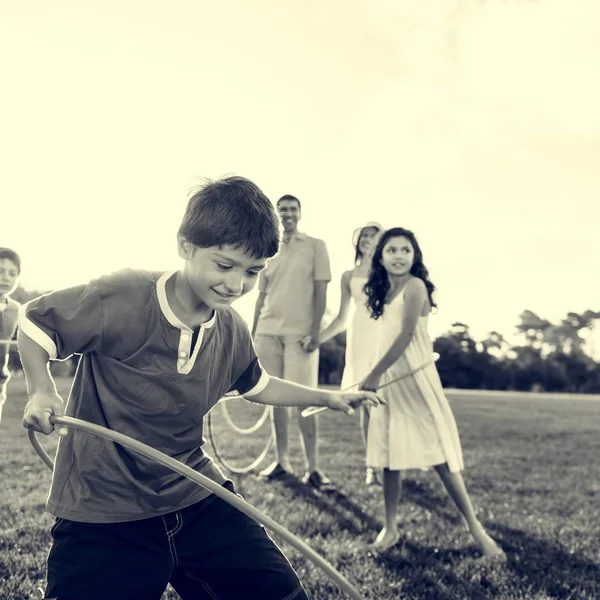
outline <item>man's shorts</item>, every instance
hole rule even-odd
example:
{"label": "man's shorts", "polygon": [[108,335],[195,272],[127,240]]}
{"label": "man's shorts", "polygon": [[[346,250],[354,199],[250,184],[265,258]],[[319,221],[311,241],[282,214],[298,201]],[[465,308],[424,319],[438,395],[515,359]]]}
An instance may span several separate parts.
{"label": "man's shorts", "polygon": [[299,345],[304,335],[285,335],[279,336],[258,334],[254,340],[255,348],[261,364],[269,375],[310,387],[317,387],[318,381],[319,353],[318,349],[309,354]]}

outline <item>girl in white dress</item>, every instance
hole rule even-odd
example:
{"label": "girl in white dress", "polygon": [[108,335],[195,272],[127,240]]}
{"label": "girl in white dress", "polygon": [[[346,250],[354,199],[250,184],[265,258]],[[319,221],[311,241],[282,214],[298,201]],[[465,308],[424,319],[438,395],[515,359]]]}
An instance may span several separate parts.
{"label": "girl in white dress", "polygon": [[[371,364],[376,348],[375,322],[371,317],[370,312],[367,308],[367,297],[363,290],[368,278],[372,254],[378,235],[383,232],[383,227],[378,222],[369,222],[355,231],[352,239],[355,250],[354,268],[343,273],[341,280],[341,297],[338,315],[320,335],[320,343],[322,344],[347,329],[345,365],[340,388],[344,390],[354,387],[358,388],[359,384],[370,371]],[[366,448],[369,423],[369,409],[362,407],[360,413],[362,438]],[[367,485],[381,484],[375,470],[367,467],[365,480]],[[347,325],[350,308],[353,303],[354,311],[349,328]]]}
{"label": "girl in white dress", "polygon": [[361,389],[377,391],[388,403],[371,411],[367,443],[367,466],[383,469],[383,485],[386,523],[370,548],[382,552],[398,543],[397,508],[400,497],[400,470],[433,467],[459,511],[476,544],[485,556],[504,556],[503,550],[487,533],[475,514],[461,474],[464,464],[457,426],[432,358],[433,346],[428,333],[428,316],[435,303],[431,297],[435,288],[429,280],[418,243],[413,233],[399,227],[384,232],[373,252],[371,271],[365,287],[370,311],[377,324],[378,349],[370,371],[361,385]]}

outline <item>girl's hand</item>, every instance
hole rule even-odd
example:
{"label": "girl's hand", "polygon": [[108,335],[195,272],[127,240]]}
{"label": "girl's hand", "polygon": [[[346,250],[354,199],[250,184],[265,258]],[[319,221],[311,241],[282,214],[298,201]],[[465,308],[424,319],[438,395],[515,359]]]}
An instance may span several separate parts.
{"label": "girl's hand", "polygon": [[313,335],[309,334],[304,336],[300,341],[300,345],[305,352],[310,353],[319,348],[320,344],[319,335]]}
{"label": "girl's hand", "polygon": [[335,392],[330,394],[327,399],[327,407],[333,410],[341,411],[348,415],[354,414],[354,409],[361,405],[368,407],[378,406],[386,403],[384,399],[372,392],[366,391],[353,392],[355,393],[345,392]]}
{"label": "girl's hand", "polygon": [[376,375],[370,374],[363,381],[358,388],[362,390],[376,392],[379,386],[380,379],[381,377]]}

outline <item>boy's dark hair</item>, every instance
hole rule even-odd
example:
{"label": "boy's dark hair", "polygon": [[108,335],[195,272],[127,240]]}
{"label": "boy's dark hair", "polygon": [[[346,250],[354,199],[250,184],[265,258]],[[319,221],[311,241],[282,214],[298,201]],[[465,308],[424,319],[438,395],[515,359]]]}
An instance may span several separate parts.
{"label": "boy's dark hair", "polygon": [[386,270],[381,263],[383,249],[389,239],[393,237],[404,237],[408,239],[414,249],[414,260],[410,272],[413,276],[421,279],[426,286],[430,304],[432,308],[438,308],[433,298],[433,294],[436,288],[429,279],[429,273],[423,262],[423,254],[413,232],[403,228],[396,227],[386,231],[381,237],[374,252],[368,280],[363,289],[368,298],[367,305],[373,319],[377,319],[383,314],[386,300],[390,287],[389,277]]}
{"label": "boy's dark hair", "polygon": [[301,209],[301,204],[300,200],[296,197],[292,195],[288,194],[285,194],[278,199],[277,203],[277,207],[280,207],[279,206],[282,201],[295,201],[298,205],[299,209]]}
{"label": "boy's dark hair", "polygon": [[254,258],[270,258],[278,252],[280,243],[280,223],[272,203],[258,187],[248,179],[238,176],[230,176],[208,181],[193,193],[189,200],[178,234],[194,245],[202,248],[227,245],[243,249]]}
{"label": "boy's dark hair", "polygon": [[0,259],[8,259],[15,263],[17,268],[20,275],[21,269],[21,260],[19,255],[13,250],[9,248],[0,247]]}

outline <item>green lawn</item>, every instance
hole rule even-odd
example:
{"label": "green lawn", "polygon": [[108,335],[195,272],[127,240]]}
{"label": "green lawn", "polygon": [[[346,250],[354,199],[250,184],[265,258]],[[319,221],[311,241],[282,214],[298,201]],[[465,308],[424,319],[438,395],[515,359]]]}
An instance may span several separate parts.
{"label": "green lawn", "polygon": [[[406,475],[403,501],[400,508],[402,543],[383,557],[373,557],[364,549],[378,531],[383,515],[381,491],[366,488],[363,483],[363,457],[357,419],[331,413],[321,417],[321,451],[323,467],[339,486],[339,493],[328,496],[318,494],[293,481],[265,484],[254,476],[234,477],[240,493],[252,504],[301,537],[359,587],[365,599],[389,598],[431,600],[469,599],[536,600],[560,598],[579,600],[600,598],[600,402],[580,400],[475,397],[453,392],[450,396],[461,433],[466,463],[465,480],[483,520],[508,553],[507,564],[490,564],[480,559],[433,472],[409,471]],[[3,480],[0,504],[0,599],[17,600],[36,598],[35,587],[43,585],[52,517],[43,510],[51,475],[31,447],[20,423],[25,396],[22,379],[12,380],[0,430],[0,472]],[[258,455],[270,432],[268,425],[249,438],[241,438],[225,425],[219,407],[215,408],[215,427],[220,449],[229,460],[242,464]],[[285,543],[281,543],[314,599],[345,598],[321,572]],[[237,399],[229,403],[235,422],[250,425],[261,409]],[[302,473],[299,444],[294,437],[295,468]],[[55,447],[55,436],[41,440],[48,449]],[[66,394],[70,381],[60,379],[59,387]],[[167,592],[163,599],[176,599],[175,593]]]}

